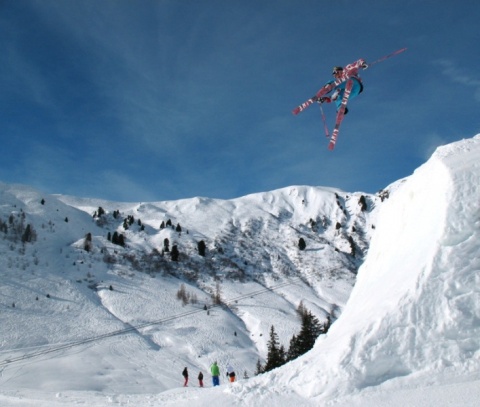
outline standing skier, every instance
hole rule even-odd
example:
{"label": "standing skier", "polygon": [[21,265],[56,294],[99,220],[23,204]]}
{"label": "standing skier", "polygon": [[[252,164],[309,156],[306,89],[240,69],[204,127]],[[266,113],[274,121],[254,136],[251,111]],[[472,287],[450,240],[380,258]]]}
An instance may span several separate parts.
{"label": "standing skier", "polygon": [[184,387],[187,387],[188,383],[188,372],[187,367],[185,367],[182,373],[183,376],[185,380],[184,385]]}
{"label": "standing skier", "polygon": [[234,382],[236,377],[235,372],[232,366],[230,365],[228,365],[227,370],[227,377],[229,377],[230,382]]}
{"label": "standing skier", "polygon": [[220,371],[216,361],[212,364],[211,369],[211,370],[213,386],[217,386],[220,384],[219,379]]}
{"label": "standing skier", "polygon": [[[337,106],[337,111],[340,109],[345,91],[346,84],[350,78],[352,81],[352,87],[350,92],[349,99],[353,98],[363,91],[363,84],[358,72],[360,68],[367,69],[369,65],[362,59],[360,59],[355,62],[348,65],[344,68],[340,66],[335,66],[332,73],[335,79],[328,82],[323,87],[312,99],[320,103],[331,103],[333,100]],[[329,96],[323,96],[319,97],[316,95],[324,93],[321,90],[331,88],[327,93],[334,92]],[[344,115],[349,111],[346,107]]]}
{"label": "standing skier", "polygon": [[199,384],[200,387],[203,387],[203,377],[204,377],[202,372],[200,371],[198,376]]}

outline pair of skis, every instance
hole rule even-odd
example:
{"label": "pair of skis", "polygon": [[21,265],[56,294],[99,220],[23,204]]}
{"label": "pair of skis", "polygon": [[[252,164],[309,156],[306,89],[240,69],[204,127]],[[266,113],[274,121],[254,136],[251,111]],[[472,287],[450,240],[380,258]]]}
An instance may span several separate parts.
{"label": "pair of skis", "polygon": [[[340,78],[333,82],[326,85],[319,90],[315,96],[314,96],[295,108],[292,112],[295,116],[320,99],[322,97],[332,91],[337,86],[346,81],[347,81],[340,106],[337,112],[335,126],[331,136],[329,134],[324,115],[322,109],[322,120],[323,118],[326,136],[331,138],[328,146],[329,150],[333,150],[335,146],[339,133],[339,129],[345,115],[346,108],[353,85],[353,80],[350,78]],[[406,50],[408,48],[403,48],[384,56],[369,64],[370,67]]]}

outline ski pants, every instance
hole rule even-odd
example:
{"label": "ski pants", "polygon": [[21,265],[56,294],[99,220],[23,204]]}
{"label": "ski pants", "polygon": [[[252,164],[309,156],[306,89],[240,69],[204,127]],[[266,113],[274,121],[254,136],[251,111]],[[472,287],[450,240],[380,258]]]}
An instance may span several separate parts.
{"label": "ski pants", "polygon": [[[349,101],[363,91],[363,86],[358,80],[353,77],[352,76],[353,84],[352,89],[349,98]],[[338,91],[338,96],[335,101],[336,107],[337,105],[337,110],[339,109],[341,104],[345,89],[348,79],[347,81],[342,83],[335,88],[335,91]]]}

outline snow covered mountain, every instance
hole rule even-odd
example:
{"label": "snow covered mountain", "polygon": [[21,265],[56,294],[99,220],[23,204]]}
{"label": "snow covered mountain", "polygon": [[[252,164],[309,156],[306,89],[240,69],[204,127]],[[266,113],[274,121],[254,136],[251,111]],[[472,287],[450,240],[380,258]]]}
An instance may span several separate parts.
{"label": "snow covered mountain", "polygon": [[[184,365],[194,372],[201,370],[206,373],[214,359],[222,366],[233,363],[240,377],[253,377],[257,360],[265,360],[269,330],[273,324],[286,350],[292,336],[301,329],[297,309],[300,302],[323,322],[329,317],[334,320],[339,316],[350,293],[374,229],[375,213],[385,197],[358,193],[350,194],[331,188],[295,187],[228,200],[197,198],[171,202],[143,203],[119,203],[57,195],[48,196],[27,186],[0,184],[0,233],[1,307],[0,364],[5,390],[32,389],[39,391],[95,390],[113,394],[125,391],[133,393],[159,392],[178,387]],[[171,258],[175,247],[178,251],[178,260]],[[220,297],[222,306],[215,306],[215,297]],[[306,247],[298,247],[301,239]]]}
{"label": "snow covered mountain", "polygon": [[[10,406],[112,405],[161,406],[259,405],[272,406],[476,406],[480,397],[480,257],[480,135],[438,148],[430,160],[405,179],[387,188],[381,196],[365,196],[320,188],[294,187],[231,201],[199,199],[157,204],[118,204],[119,212],[143,219],[144,231],[125,230],[127,248],[118,248],[105,238],[108,227],[119,232],[110,207],[106,219],[92,221],[91,213],[108,203],[66,197],[46,198],[28,188],[2,185],[2,215],[10,214],[15,204],[17,220],[24,216],[35,225],[36,243],[22,245],[12,241],[12,235],[2,241],[2,351],[0,404]],[[252,359],[265,352],[266,327],[274,323],[285,339],[299,327],[294,308],[301,298],[317,316],[341,315],[309,353],[269,373],[214,388],[180,387],[182,367],[188,366],[194,378],[198,369],[206,370],[213,357],[223,366],[230,362],[250,374]],[[140,253],[162,247],[165,237],[180,248],[180,264],[166,267],[166,256],[147,260]],[[217,280],[228,305],[204,311],[202,305],[215,290]],[[184,306],[173,297],[181,280],[200,301]],[[181,235],[171,228],[157,229],[161,219],[181,224]],[[208,249],[205,259],[194,248],[203,239]],[[28,237],[25,224],[17,229],[17,239]],[[366,259],[360,267],[353,290],[354,274],[368,248]],[[306,239],[306,251],[297,248],[300,237]],[[87,253],[84,235],[93,234]],[[193,272],[202,263],[202,277]],[[89,343],[81,338],[97,338]]]}

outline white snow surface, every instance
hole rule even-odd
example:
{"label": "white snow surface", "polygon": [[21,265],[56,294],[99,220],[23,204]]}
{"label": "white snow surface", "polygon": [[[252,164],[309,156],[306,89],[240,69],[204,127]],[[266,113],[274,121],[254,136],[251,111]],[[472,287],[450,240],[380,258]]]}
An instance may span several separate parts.
{"label": "white snow surface", "polygon": [[[122,269],[90,270],[106,278],[96,293],[85,286],[51,274],[48,282],[38,273],[22,274],[18,264],[12,269],[12,255],[5,251],[1,265],[5,275],[2,283],[1,354],[0,399],[1,406],[153,406],[293,406],[477,406],[480,394],[480,135],[437,148],[430,159],[410,176],[392,185],[390,196],[379,208],[368,253],[345,306],[339,299],[349,296],[348,278],[315,280],[311,270],[303,277],[312,279],[310,292],[302,285],[301,292],[317,315],[335,303],[344,309],[327,334],[319,338],[313,350],[302,357],[271,372],[247,379],[242,377],[242,370],[251,370],[251,358],[265,347],[264,339],[256,341],[250,336],[264,332],[271,322],[280,325],[286,339],[295,328],[292,297],[299,296],[296,286],[289,286],[279,297],[269,293],[254,300],[247,295],[262,287],[253,282],[228,285],[227,298],[240,298],[234,313],[213,307],[209,316],[193,307],[185,307],[168,297],[178,289],[178,280],[172,277],[160,279]],[[123,329],[128,322],[134,328],[131,332],[25,360],[7,361],[28,353],[77,338],[93,337]],[[224,369],[230,363],[240,365],[239,382],[212,388],[209,382],[208,365],[216,358]],[[81,217],[72,206],[82,207],[80,200],[61,196],[63,217],[67,211],[71,222],[56,225],[57,230],[65,227],[64,236]],[[224,211],[232,204],[238,210],[254,212],[259,204],[257,195],[233,201],[215,201],[215,211]],[[311,216],[325,195],[294,187],[289,195],[309,193]],[[272,209],[279,208],[285,213],[285,194],[266,193]],[[184,313],[185,317],[168,324],[139,327],[144,322]],[[32,296],[32,284],[39,296],[50,289],[53,300],[22,301],[22,295]],[[180,374],[184,365],[189,367],[192,386],[182,388]],[[44,269],[67,267],[52,254],[48,265],[40,264]],[[207,388],[198,388],[195,378],[199,367],[204,371]],[[139,203],[138,208],[152,216],[159,206]],[[86,200],[84,211],[89,212],[97,206]],[[317,241],[316,252],[329,250]],[[188,205],[200,205],[205,198],[198,198]],[[185,341],[172,343],[171,338],[180,336]],[[244,324],[235,337],[230,332]],[[96,321],[85,319],[90,311]],[[205,323],[191,324],[192,317]],[[28,338],[18,335],[21,331],[28,332]],[[30,270],[30,264],[22,264],[23,270]],[[113,291],[107,289],[109,283],[116,285]],[[52,251],[60,249],[49,241]],[[38,204],[38,213],[46,209]],[[211,223],[208,213],[204,222]],[[330,253],[323,259],[334,259]],[[210,225],[221,229],[226,225]],[[14,187],[18,197],[20,187]]]}

